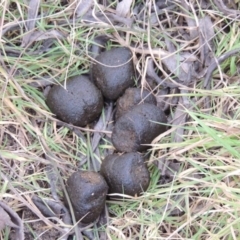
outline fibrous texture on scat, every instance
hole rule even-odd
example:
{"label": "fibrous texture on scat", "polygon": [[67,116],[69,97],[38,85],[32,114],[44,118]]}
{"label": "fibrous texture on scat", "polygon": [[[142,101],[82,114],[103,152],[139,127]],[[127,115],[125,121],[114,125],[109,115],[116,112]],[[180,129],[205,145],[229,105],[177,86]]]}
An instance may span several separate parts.
{"label": "fibrous texture on scat", "polygon": [[150,175],[142,157],[139,153],[126,153],[122,155],[113,154],[106,157],[102,163],[100,172],[104,177],[109,187],[109,193],[121,193],[132,196],[138,195],[144,191],[146,191],[149,185]]}
{"label": "fibrous texture on scat", "polygon": [[166,131],[166,127],[167,119],[164,112],[156,106],[152,104],[145,103],[140,105],[136,106],[129,111],[118,119],[117,120],[113,129],[112,134],[112,142],[114,146],[118,151],[123,152],[134,152],[138,151],[140,152],[148,149],[150,147],[142,144],[150,144],[154,138]]}
{"label": "fibrous texture on scat", "polygon": [[138,88],[128,88],[122,96],[117,100],[116,109],[116,119],[123,115],[129,110],[131,109],[136,105],[144,103],[148,103],[152,104],[157,105],[157,102],[155,97],[152,93],[147,90]]}
{"label": "fibrous texture on scat", "polygon": [[[66,185],[66,189],[72,205],[74,212],[76,220],[77,221],[81,219],[81,222],[86,223],[90,223],[94,221],[98,218],[104,207],[107,191],[108,193],[108,187],[106,182],[102,176],[98,172],[84,171],[79,171],[72,174],[68,179]],[[67,205],[67,203],[65,197],[65,201]]]}
{"label": "fibrous texture on scat", "polygon": [[100,90],[85,76],[75,76],[66,81],[66,89],[59,85],[56,85],[51,88],[47,97],[46,102],[51,111],[61,120],[65,122],[70,123],[74,125],[83,127],[95,120],[100,114],[102,110],[103,106],[103,98]]}
{"label": "fibrous texture on scat", "polygon": [[96,62],[92,65],[91,72],[91,76],[93,81],[97,86],[101,90],[104,97],[110,100],[115,100],[122,95],[127,88],[133,86],[134,82],[133,75],[134,77],[134,68],[132,58],[132,53],[128,48],[122,47],[120,48],[114,48],[108,51],[103,52],[96,57]]}

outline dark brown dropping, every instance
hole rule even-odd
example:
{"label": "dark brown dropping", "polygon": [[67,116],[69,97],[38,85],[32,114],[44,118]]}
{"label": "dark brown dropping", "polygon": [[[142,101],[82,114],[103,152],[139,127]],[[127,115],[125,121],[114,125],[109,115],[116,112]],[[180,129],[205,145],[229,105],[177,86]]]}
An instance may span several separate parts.
{"label": "dark brown dropping", "polygon": [[151,146],[146,146],[142,144],[150,144],[154,138],[166,131],[167,127],[166,128],[167,119],[163,111],[154,105],[152,104],[145,103],[134,107],[129,111],[118,119],[117,120],[113,129],[112,134],[112,142],[114,146],[118,151],[123,152],[134,152],[138,151],[141,152],[147,150]]}
{"label": "dark brown dropping", "polygon": [[145,144],[149,143],[145,140],[148,138],[148,131],[150,127],[150,124],[148,120],[142,115],[138,113],[134,112],[129,112],[121,117],[117,120],[113,129],[112,136],[112,142],[114,146],[118,151],[123,152],[131,152],[142,151],[146,149],[146,146],[142,146],[140,145],[145,143]]}
{"label": "dark brown dropping", "polygon": [[101,91],[104,97],[110,100],[115,100],[119,98],[124,92],[128,88],[134,85],[134,81],[133,77],[134,75],[134,70],[131,51],[125,47],[115,48],[108,51],[103,52],[95,58],[97,62],[92,65],[91,71],[91,75],[92,79]]}
{"label": "dark brown dropping", "polygon": [[157,102],[155,97],[152,93],[147,90],[138,88],[128,88],[125,92],[123,96],[122,96],[117,100],[116,109],[116,119],[123,115],[129,110],[131,109],[136,105],[144,103],[149,103],[155,105],[157,105]]}
{"label": "dark brown dropping", "polygon": [[66,84],[66,89],[59,85],[53,86],[49,92],[47,97],[46,102],[51,111],[61,120],[65,122],[70,123],[77,126],[83,127],[92,122],[99,116],[102,110],[103,106],[103,98],[101,93],[99,89],[85,76],[76,76],[69,79]]}
{"label": "dark brown dropping", "polygon": [[153,139],[159,135],[167,130],[167,125],[166,127],[167,119],[167,118],[165,114],[161,109],[156,106],[155,106],[152,104],[141,104],[143,105],[139,105],[134,108],[134,111],[145,116],[149,121],[150,127],[148,130],[148,134],[149,132],[147,139],[145,139],[146,142],[151,143]]}
{"label": "dark brown dropping", "polygon": [[150,175],[148,170],[141,155],[137,153],[126,153],[120,156],[115,154],[107,156],[102,163],[100,172],[104,177],[109,187],[109,193],[123,193],[127,195],[133,196],[138,195],[143,192],[147,190],[150,180]]}
{"label": "dark brown dropping", "polygon": [[[84,171],[79,171],[72,174],[68,179],[66,185],[66,189],[72,205],[75,215],[76,221],[81,220],[82,223],[90,223],[94,221],[98,218],[104,207],[107,191],[108,193],[108,187],[106,182],[102,176],[98,172]],[[68,205],[66,201],[65,198],[66,205]]]}

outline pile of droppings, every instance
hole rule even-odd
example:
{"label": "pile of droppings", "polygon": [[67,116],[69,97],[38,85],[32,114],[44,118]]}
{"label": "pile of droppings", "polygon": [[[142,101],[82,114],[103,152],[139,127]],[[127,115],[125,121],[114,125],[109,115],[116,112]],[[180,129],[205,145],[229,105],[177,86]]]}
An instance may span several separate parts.
{"label": "pile of droppings", "polygon": [[[107,193],[115,193],[136,196],[147,190],[150,180],[150,175],[148,169],[142,156],[139,152],[146,151],[154,138],[166,130],[167,119],[164,112],[156,106],[156,100],[154,96],[151,92],[137,88],[133,88],[134,82],[134,69],[131,50],[125,48],[115,48],[102,53],[96,57],[96,61],[92,66],[90,72],[90,79],[85,76],[78,76],[68,79],[66,83],[66,89],[59,85],[54,86],[50,91],[47,97],[46,102],[51,111],[61,120],[74,125],[83,127],[97,119],[101,112],[104,104],[103,99],[116,101],[116,108],[115,125],[112,132],[112,142],[118,153],[113,154],[108,156],[103,160],[100,173],[88,171],[78,171],[72,174],[68,179],[66,183],[66,189],[77,220],[83,223],[89,223],[95,221],[101,213],[105,203]],[[66,206],[69,203],[65,198]]]}

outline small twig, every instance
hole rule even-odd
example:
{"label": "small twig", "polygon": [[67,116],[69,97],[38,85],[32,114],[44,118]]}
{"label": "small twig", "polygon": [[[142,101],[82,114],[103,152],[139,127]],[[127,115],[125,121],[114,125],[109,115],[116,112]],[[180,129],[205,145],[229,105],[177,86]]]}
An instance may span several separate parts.
{"label": "small twig", "polygon": [[153,62],[152,58],[148,59],[147,64],[147,76],[154,80],[158,85],[158,86],[162,86],[166,88],[168,87],[173,88],[177,87],[178,86],[172,83],[166,82],[165,79],[160,78],[156,73],[154,69]]}
{"label": "small twig", "polygon": [[[179,100],[179,96],[174,96],[170,98],[168,96],[166,100],[164,103],[163,110],[166,111],[170,108],[171,105],[172,107],[178,104]],[[170,90],[169,94],[172,95],[180,93],[180,90],[177,88],[174,88],[170,89]]]}
{"label": "small twig", "polygon": [[28,18],[26,23],[26,27],[27,33],[23,36],[22,43],[22,47],[26,47],[28,44],[30,40],[32,34],[32,30],[34,29],[37,19],[37,15],[40,4],[40,1],[38,0],[30,0],[28,7]]}
{"label": "small twig", "polygon": [[[103,118],[103,116],[101,116],[97,124],[95,125],[94,130],[96,130],[96,132],[93,137],[92,140],[92,150],[95,151],[98,145],[100,140],[102,137],[99,132],[105,131],[107,125],[110,119],[112,113],[113,107],[113,102],[110,102],[109,106],[105,109],[105,113]],[[104,118],[106,119],[103,119]]]}
{"label": "small twig", "polygon": [[[190,1],[188,4],[185,0],[181,0],[181,5],[184,7],[180,9],[182,10],[180,11],[182,11],[187,24],[188,25],[190,38],[188,39],[190,40],[194,39],[198,37],[197,25],[196,20],[191,17],[189,11],[191,8],[190,6],[192,5]],[[192,7],[193,9],[193,6]],[[191,14],[192,16],[192,13]]]}
{"label": "small twig", "polygon": [[54,169],[52,165],[47,165],[46,168],[46,174],[49,180],[49,181],[51,192],[52,195],[54,200],[60,202],[57,192],[57,185],[58,179],[57,175],[54,171]]}
{"label": "small twig", "polygon": [[17,226],[16,228],[15,226],[16,236],[17,236],[16,240],[24,240],[24,232],[23,223],[22,221],[16,212],[14,211],[7,205],[1,201],[0,202],[0,207],[1,207],[9,214],[12,219],[13,221],[14,219],[14,224],[18,225]]}
{"label": "small twig", "polygon": [[[68,210],[61,201],[57,201],[47,200],[48,199],[43,200],[37,196],[33,195],[32,200],[33,202],[45,217],[56,218],[62,218],[62,222],[66,225],[71,225],[71,223],[72,223],[70,214]],[[69,228],[65,227],[63,229],[64,233],[61,239],[62,240],[67,240],[69,235],[71,234],[71,231],[69,231]]]}
{"label": "small twig", "polygon": [[40,77],[42,78],[34,79],[34,81],[29,83],[30,86],[36,88],[43,87],[47,87],[54,84],[55,82],[56,84],[56,80],[54,78],[46,77]]}
{"label": "small twig", "polygon": [[[55,118],[51,118],[51,120],[55,120],[56,121],[58,126],[63,126],[68,128],[73,131],[75,131],[75,129],[81,130],[87,132],[93,133],[96,132],[101,133],[108,134],[112,133],[109,131],[103,131],[97,130],[97,131],[93,129],[80,127],[72,125],[72,124],[67,123]],[[85,136],[83,139],[81,136],[82,140],[84,140]],[[80,135],[79,136],[80,138]]]}
{"label": "small twig", "polygon": [[84,235],[90,240],[94,240],[95,238],[92,230],[85,230],[81,231],[83,234]]}
{"label": "small twig", "polygon": [[[54,171],[54,174],[56,174],[56,176],[55,178],[59,180],[60,185],[65,196],[67,202],[70,207],[70,214],[69,212],[64,206],[63,204],[63,208],[64,208],[66,214],[70,216],[71,215],[74,224],[77,222],[75,218],[75,216],[71,203],[69,196],[62,178],[61,177],[61,176],[55,161],[55,157],[54,154],[52,154],[44,138],[39,130],[37,130],[39,139],[41,143],[41,145],[44,151],[46,158],[47,159],[48,159],[50,164],[51,164]],[[80,233],[78,231],[77,226],[74,226],[74,228],[76,235],[77,239],[80,239],[81,237]],[[56,193],[55,192],[55,196],[58,200],[58,197]],[[68,235],[66,234],[63,236],[65,237]],[[70,219],[70,217],[65,218],[68,219]],[[64,232],[66,232],[65,229]]]}
{"label": "small twig", "polygon": [[[105,131],[109,121],[112,115],[113,107],[113,102],[111,102],[110,101],[109,106],[106,107],[104,111],[104,116],[102,113],[102,115],[97,123],[94,128],[94,130],[101,131]],[[96,155],[97,154],[98,148],[99,143],[103,136],[99,132],[95,132],[92,137],[91,141],[92,153],[93,151]],[[93,167],[95,171],[98,171],[100,167],[100,164],[94,156],[92,156],[91,159]]]}
{"label": "small twig", "polygon": [[[103,15],[102,13],[98,12],[94,14],[92,14],[92,11],[84,15],[80,20],[82,20],[86,22],[95,23],[102,23],[114,26],[114,27],[117,25],[116,22],[121,23],[129,27],[132,25],[133,21],[133,19],[129,18],[125,18],[111,13],[107,13]],[[77,19],[76,17],[76,21],[79,21],[78,17]],[[69,22],[71,23],[71,19]]]}
{"label": "small twig", "polygon": [[208,68],[204,81],[204,88],[208,90],[210,89],[210,80],[214,71],[219,65],[220,64],[224,61],[230,57],[234,56],[235,55],[240,54],[240,48],[236,48],[238,49],[231,50],[229,51],[217,58],[212,59],[212,60],[209,67]]}
{"label": "small twig", "polygon": [[[182,98],[181,96],[178,102],[178,105],[175,112],[174,117],[172,121],[172,124],[178,126],[174,134],[174,142],[182,142],[183,138],[184,129],[183,127],[185,124],[187,120],[188,115],[185,111],[185,109],[189,109],[189,107],[191,107],[190,101],[187,95],[188,91],[188,90],[184,89],[180,89],[180,93],[182,94]],[[189,66],[189,70],[187,75],[187,79],[185,80],[185,84],[188,86],[190,84],[192,77],[192,66]]]}
{"label": "small twig", "polygon": [[[230,57],[231,57],[240,53],[240,48],[236,48],[238,49],[231,50],[228,52],[217,58],[213,58],[207,70],[203,85],[205,89],[210,90],[210,87],[212,75],[216,68],[219,67],[219,63],[220,64]],[[210,96],[208,96],[205,98],[204,107],[206,109],[210,109]]]}
{"label": "small twig", "polygon": [[100,35],[96,37],[95,37],[93,41],[94,42],[91,47],[91,54],[90,52],[91,57],[96,58],[99,54],[101,50],[105,45],[110,38],[104,35]]}
{"label": "small twig", "polygon": [[19,200],[20,201],[37,216],[38,216],[40,220],[44,222],[46,225],[50,225],[54,227],[56,229],[61,232],[63,232],[63,229],[57,225],[55,224],[54,224],[42,215],[40,211],[35,208],[33,208],[33,205],[32,205],[21,195],[20,194],[13,186],[7,176],[1,172],[0,173],[0,177],[6,181],[8,182],[8,187],[15,195]]}
{"label": "small twig", "polygon": [[[99,228],[101,227],[109,224],[109,214],[107,205],[105,203],[105,206],[101,214],[97,223],[97,227]],[[98,232],[100,236],[100,239],[103,240],[103,239],[107,239],[107,236],[105,231],[100,231],[102,232]]]}
{"label": "small twig", "polygon": [[238,18],[239,20],[240,16],[240,11],[238,10],[229,9],[223,2],[224,1],[218,0],[214,0],[214,3],[220,11],[228,16],[232,16]]}
{"label": "small twig", "polygon": [[45,217],[51,217],[49,218],[58,217],[58,219],[61,215],[62,209],[62,204],[58,202],[52,200],[46,199],[42,200],[42,199],[35,195],[32,198],[32,200],[33,202]]}

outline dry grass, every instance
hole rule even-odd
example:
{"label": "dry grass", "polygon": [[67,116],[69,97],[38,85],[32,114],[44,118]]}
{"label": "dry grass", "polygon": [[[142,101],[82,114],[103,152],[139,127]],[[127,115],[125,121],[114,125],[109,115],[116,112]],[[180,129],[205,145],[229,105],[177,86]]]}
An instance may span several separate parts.
{"label": "dry grass", "polygon": [[[33,31],[56,31],[54,41],[47,39],[34,40],[23,47],[22,40],[26,33],[26,24],[28,5],[22,1],[3,0],[0,4],[0,35],[0,88],[1,94],[0,117],[0,200],[8,204],[23,220],[25,231],[25,239],[62,239],[65,229],[71,230],[73,226],[66,226],[61,219],[52,220],[44,216],[31,200],[34,195],[47,199],[52,198],[46,166],[52,165],[59,173],[63,181],[78,168],[89,169],[91,158],[94,154],[91,149],[91,137],[93,133],[87,129],[68,127],[58,122],[51,114],[45,103],[44,91],[47,87],[41,85],[43,79],[53,83],[63,83],[68,77],[79,74],[87,73],[93,60],[89,50],[96,36],[103,35],[111,37],[108,46],[129,46],[133,50],[138,82],[141,87],[149,87],[146,78],[148,58],[154,58],[156,72],[162,72],[161,77],[174,80],[174,76],[162,63],[160,56],[167,48],[165,38],[177,48],[173,55],[188,51],[199,58],[200,47],[198,37],[191,40],[184,40],[183,35],[189,33],[185,18],[187,14],[198,23],[200,17],[207,15],[211,17],[214,28],[213,43],[215,47],[214,54],[217,57],[230,50],[240,47],[239,17],[227,16],[219,11],[213,2],[208,9],[201,9],[200,2],[196,1],[198,6],[190,11],[183,11],[179,0],[179,11],[168,9],[153,25],[148,21],[149,13],[152,17],[155,1],[147,1],[147,6],[140,11],[142,17],[134,20],[132,28],[125,25],[99,22],[92,24],[85,21],[72,21],[76,2],[58,1],[41,2],[35,26]],[[184,96],[190,101],[192,107],[184,110],[189,116],[184,127],[183,142],[174,142],[174,133],[179,126],[173,126],[164,134],[155,139],[148,164],[151,175],[150,189],[141,196],[122,201],[107,200],[109,214],[107,223],[103,226],[93,223],[86,232],[90,231],[94,239],[99,239],[99,232],[104,231],[109,239],[240,239],[240,217],[239,203],[240,199],[239,173],[240,165],[240,67],[239,56],[233,56],[220,65],[214,73],[210,90],[202,88],[204,76],[188,86],[181,85],[180,89],[188,90],[186,93],[180,92],[167,95],[164,101]],[[180,171],[174,173],[172,181],[161,184],[162,174],[153,162],[166,162],[174,160]],[[105,135],[98,146],[100,156],[94,155],[101,162],[106,149],[113,150],[111,143]],[[117,3],[113,2],[110,7],[104,7],[95,1],[94,12],[114,13]],[[0,239],[11,239],[10,228],[6,228],[0,232]],[[176,104],[170,104],[169,118],[174,119]],[[204,100],[210,96],[211,108],[204,108]],[[62,199],[62,182],[57,185],[58,196]],[[156,96],[159,95],[161,87],[154,85]],[[83,134],[87,142],[79,137],[79,133]],[[136,7],[142,1],[134,1]],[[239,1],[235,1],[239,9]]]}

